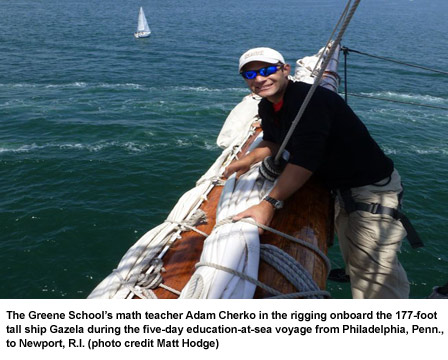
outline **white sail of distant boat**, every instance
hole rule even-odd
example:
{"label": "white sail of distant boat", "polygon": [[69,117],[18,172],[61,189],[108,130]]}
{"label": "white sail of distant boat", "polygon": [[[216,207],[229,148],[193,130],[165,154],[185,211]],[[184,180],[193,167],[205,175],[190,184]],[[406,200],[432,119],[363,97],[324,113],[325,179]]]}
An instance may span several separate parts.
{"label": "white sail of distant boat", "polygon": [[148,25],[147,18],[146,20],[145,14],[142,7],[140,7],[138,18],[138,20],[137,31],[133,35],[137,38],[142,38],[149,37],[151,33],[151,31]]}

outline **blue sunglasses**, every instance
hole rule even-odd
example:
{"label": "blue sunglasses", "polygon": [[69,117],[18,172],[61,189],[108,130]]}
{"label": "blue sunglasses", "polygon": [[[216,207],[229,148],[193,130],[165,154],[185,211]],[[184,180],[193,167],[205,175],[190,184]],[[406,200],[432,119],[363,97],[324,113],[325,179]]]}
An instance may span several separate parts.
{"label": "blue sunglasses", "polygon": [[266,77],[277,72],[282,66],[283,65],[273,65],[266,67],[256,70],[243,71],[239,73],[246,79],[254,79],[257,75],[258,74],[264,77]]}

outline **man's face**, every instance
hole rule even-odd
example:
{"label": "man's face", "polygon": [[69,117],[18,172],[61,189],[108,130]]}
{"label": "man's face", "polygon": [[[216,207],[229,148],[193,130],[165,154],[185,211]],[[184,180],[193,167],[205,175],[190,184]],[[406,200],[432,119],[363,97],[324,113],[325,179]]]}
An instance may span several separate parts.
{"label": "man's face", "polygon": [[[282,98],[288,83],[288,76],[290,72],[290,65],[288,64],[283,65],[274,73],[265,77],[257,73],[257,76],[253,79],[244,79],[253,93],[267,99],[273,103],[279,102]],[[256,62],[251,62],[245,65],[243,69],[245,71],[255,70],[274,65],[269,63],[254,61]]]}

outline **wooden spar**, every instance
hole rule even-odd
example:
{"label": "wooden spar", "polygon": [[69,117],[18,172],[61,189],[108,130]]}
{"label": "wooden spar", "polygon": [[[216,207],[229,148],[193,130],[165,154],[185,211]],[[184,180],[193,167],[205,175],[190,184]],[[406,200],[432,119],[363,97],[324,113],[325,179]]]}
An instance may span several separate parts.
{"label": "wooden spar", "polygon": [[[326,254],[328,245],[333,237],[333,206],[330,194],[317,180],[313,178],[289,199],[285,203],[285,207],[277,212],[270,226],[281,232],[301,239],[314,244]],[[180,292],[195,272],[195,265],[199,260],[202,250],[205,237],[194,231],[186,231],[181,233],[181,238],[176,241],[164,256],[163,261],[165,270],[162,274],[163,278],[163,284]],[[275,245],[295,258],[310,273],[320,289],[324,290],[326,285],[327,269],[323,259],[313,251],[281,236],[265,231],[260,238],[261,243]],[[259,280],[285,294],[298,291],[280,273],[262,260],[259,269]],[[212,231],[216,221],[216,212],[223,187],[216,185],[209,194],[207,199],[200,207],[207,216],[207,224],[197,225],[198,229],[208,234]],[[158,298],[169,299],[175,299],[179,295],[160,287],[153,291]],[[239,154],[244,154],[249,146],[255,139],[260,129],[247,141]],[[261,289],[257,288],[254,298],[265,298],[272,295]]]}
{"label": "wooden spar", "polygon": [[[166,271],[162,273],[163,279],[163,284],[171,288],[181,291],[193,274],[195,270],[195,264],[199,261],[202,251],[205,238],[204,236],[194,231],[181,232],[181,238],[177,240],[168,251],[163,259],[164,267]],[[224,186],[215,186],[209,194],[206,201],[202,204],[200,208],[207,216],[207,223],[196,226],[200,231],[210,234],[216,222],[216,209]],[[175,299],[179,297],[172,292],[160,287],[153,290],[155,294],[158,298],[171,299]]]}
{"label": "wooden spar", "polygon": [[[177,290],[181,291],[193,274],[195,270],[195,264],[199,261],[205,238],[204,236],[194,231],[188,231],[181,234],[181,238],[177,240],[167,253],[163,259],[166,271],[162,275],[164,280],[163,283],[167,286]],[[223,186],[215,185],[200,208],[207,215],[207,222],[197,226],[197,229],[210,235],[216,223],[216,217],[217,207],[223,190]],[[174,299],[178,297],[176,294],[163,288],[158,288],[153,290],[158,298]],[[241,149],[238,156],[247,152],[250,145],[255,140],[261,129],[258,129],[246,142]]]}
{"label": "wooden spar", "polygon": [[[284,208],[277,211],[270,226],[284,233],[313,244],[326,254],[328,245],[332,243],[333,233],[333,202],[329,192],[315,178],[311,178],[307,183],[285,202]],[[313,279],[321,290],[325,289],[328,269],[323,259],[312,250],[283,237],[266,231],[260,238],[260,243],[274,245],[286,252],[294,258],[312,275]],[[261,260],[258,280],[269,285],[284,294],[297,292],[297,289],[278,272],[268,264]],[[254,298],[263,298],[273,296],[260,288],[257,288]]]}

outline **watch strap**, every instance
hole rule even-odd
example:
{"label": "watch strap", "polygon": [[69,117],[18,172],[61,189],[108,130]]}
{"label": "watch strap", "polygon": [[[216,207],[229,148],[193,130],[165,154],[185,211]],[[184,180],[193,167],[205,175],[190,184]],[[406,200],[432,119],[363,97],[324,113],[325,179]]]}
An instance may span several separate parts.
{"label": "watch strap", "polygon": [[281,209],[283,206],[283,201],[279,200],[276,199],[269,196],[266,196],[262,199],[268,202],[276,209]]}

